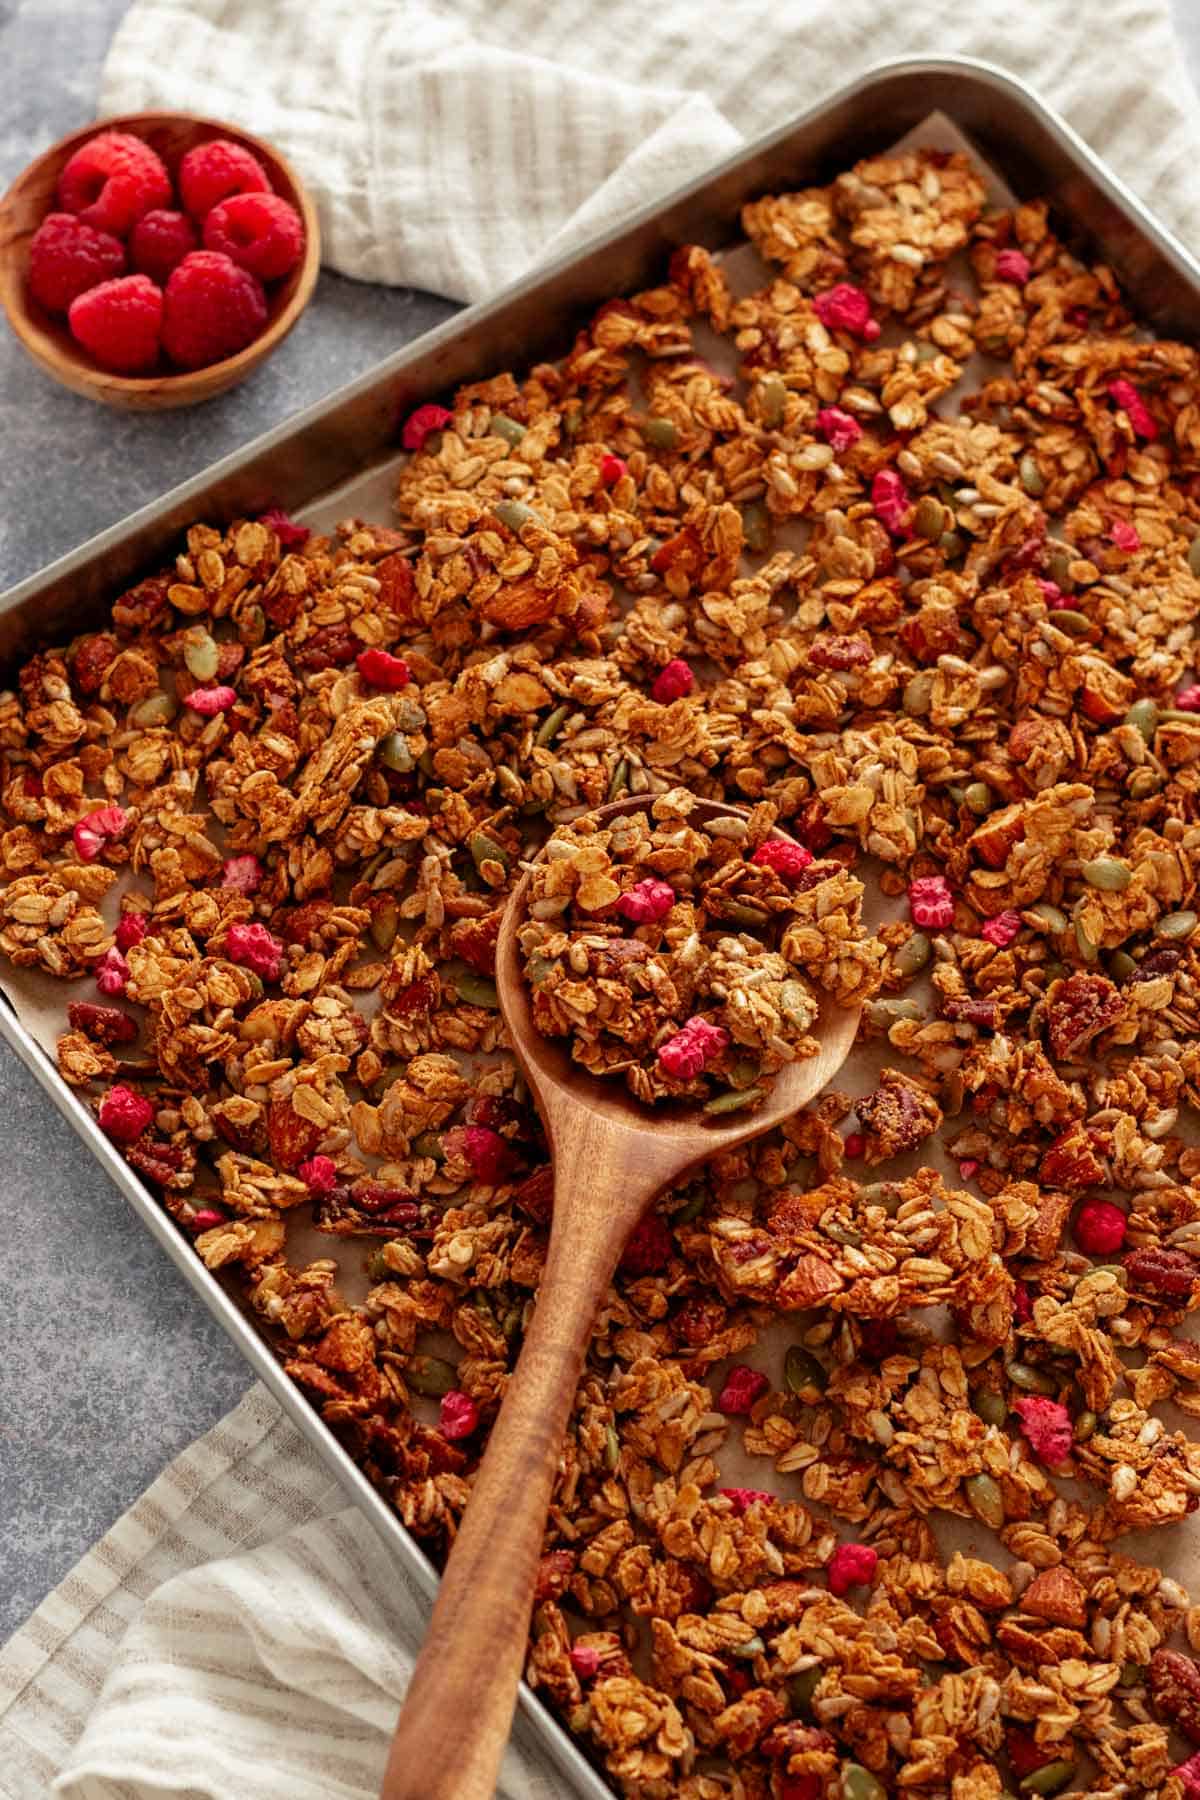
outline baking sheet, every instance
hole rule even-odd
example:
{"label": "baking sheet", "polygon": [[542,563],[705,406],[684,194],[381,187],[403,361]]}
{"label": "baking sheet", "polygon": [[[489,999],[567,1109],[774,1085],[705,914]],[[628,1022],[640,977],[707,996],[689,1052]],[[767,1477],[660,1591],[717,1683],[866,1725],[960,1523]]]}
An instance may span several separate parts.
{"label": "baking sheet", "polygon": [[[0,966],[0,985],[25,1028],[53,1061],[69,998],[93,997],[92,982],[65,984],[35,970],[17,969]],[[386,523],[392,516],[396,479],[407,458],[400,452],[297,512],[301,522],[325,532],[347,517]],[[339,1287],[348,1300],[358,1300],[366,1289],[364,1239],[326,1236],[293,1214],[288,1217],[287,1257],[296,1265],[320,1256],[338,1261]],[[722,1485],[768,1488],[786,1499],[802,1499],[801,1475],[776,1475],[765,1458],[748,1457],[741,1449],[741,1432],[735,1425],[718,1456]],[[1121,1540],[1121,1549],[1158,1565],[1184,1583],[1194,1568],[1198,1515],[1168,1533],[1133,1534]],[[1012,191],[945,114],[933,114],[893,146],[967,150],[984,177],[992,205],[1012,205]],[[962,1117],[946,1121],[937,1135],[918,1150],[871,1170],[874,1179],[899,1179],[921,1167],[934,1167],[952,1187],[967,1187],[946,1144],[964,1125]],[[882,1068],[905,1063],[885,1040],[858,1046],[839,1075],[836,1088],[855,1099],[875,1088]],[[974,1522],[939,1513],[932,1522],[945,1555],[959,1549],[1006,1566],[1011,1560],[992,1534]],[[800,1334],[796,1315],[784,1315],[763,1330],[756,1344],[738,1357],[769,1374],[775,1387],[782,1386],[783,1357]],[[735,290],[748,293],[773,274],[748,244],[721,258]],[[884,900],[871,881],[880,868],[865,859],[858,865],[868,884],[867,919],[872,926],[902,914],[901,902]],[[933,411],[952,417],[961,394],[977,386],[988,366],[981,357],[969,364],[957,389],[940,400]],[[696,335],[703,353],[721,370],[734,372],[729,343],[700,328]],[[774,544],[801,545],[807,531],[803,524],[775,531]],[[104,915],[115,924],[122,883],[116,883],[100,905]],[[257,1321],[243,1303],[236,1277],[221,1283],[257,1329]],[[427,1346],[454,1361],[460,1353],[452,1339],[444,1338]],[[1166,1422],[1196,1432],[1197,1423],[1165,1407]],[[1063,1493],[1089,1499],[1086,1486],[1060,1482]],[[927,981],[906,991],[924,1002],[932,991]],[[429,1418],[437,1411],[431,1403],[416,1400],[415,1408]],[[958,273],[970,288],[970,273],[964,257]],[[932,1312],[922,1315],[936,1329],[945,1322]],[[711,1374],[714,1393],[720,1385],[721,1366]]]}

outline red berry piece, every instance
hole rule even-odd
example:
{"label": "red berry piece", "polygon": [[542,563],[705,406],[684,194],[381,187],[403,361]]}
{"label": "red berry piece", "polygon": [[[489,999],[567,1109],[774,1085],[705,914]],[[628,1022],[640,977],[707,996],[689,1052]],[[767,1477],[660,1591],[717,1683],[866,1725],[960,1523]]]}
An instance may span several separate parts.
{"label": "red berry piece", "polygon": [[260,923],[235,923],[230,925],[225,939],[225,953],[231,962],[249,967],[265,981],[276,981],[285,961],[284,945]]}
{"label": "red berry piece", "polygon": [[1044,1464],[1053,1467],[1063,1463],[1069,1455],[1073,1444],[1073,1429],[1070,1415],[1066,1406],[1059,1402],[1037,1397],[1025,1397],[1014,1402],[1013,1409],[1020,1417],[1022,1430],[1034,1453]]}
{"label": "red berry piece", "polygon": [[148,1100],[125,1085],[114,1085],[101,1103],[98,1116],[101,1129],[115,1142],[132,1143],[143,1133],[154,1117],[154,1108]]}
{"label": "red berry piece", "polygon": [[676,898],[674,891],[668,883],[653,877],[648,877],[638,882],[617,901],[615,910],[622,916],[636,924],[657,922],[666,916],[674,906]]}
{"label": "red berry piece", "polygon": [[158,361],[164,313],[162,292],[147,276],[131,275],[105,281],[79,295],[69,306],[68,321],[71,334],[92,356],[101,367],[116,373],[133,374],[151,369]]}
{"label": "red berry piece", "polygon": [[912,533],[911,524],[912,503],[902,477],[895,469],[885,468],[878,471],[873,478],[871,498],[874,512],[893,537],[910,537]]}
{"label": "red berry piece", "polygon": [[403,425],[401,441],[405,449],[418,452],[423,450],[428,437],[441,431],[453,421],[454,414],[444,407],[430,402],[416,409],[408,416]]}
{"label": "red berry piece", "polygon": [[689,664],[682,658],[673,658],[662,669],[652,685],[650,697],[662,704],[670,704],[675,700],[690,693],[694,686],[694,673]]}
{"label": "red berry piece", "polygon": [[865,292],[848,283],[838,283],[832,288],[814,296],[812,303],[814,311],[823,325],[830,330],[843,330],[865,341],[873,341],[880,336],[880,325],[872,316],[869,298]]}
{"label": "red berry piece", "polygon": [[981,935],[984,939],[1001,948],[1007,948],[1019,935],[1022,924],[1020,916],[1015,910],[1007,909],[992,918],[985,921],[981,927]]}
{"label": "red berry piece", "polygon": [[731,1367],[717,1400],[718,1409],[727,1415],[748,1414],[755,1403],[770,1387],[769,1377],[746,1365],[736,1364]]}
{"label": "red berry piece", "polygon": [[70,213],[53,212],[44,219],[30,242],[29,286],[32,296],[50,312],[65,314],[78,294],[124,273],[125,249],[114,235],[86,224]]}
{"label": "red berry piece", "polygon": [[259,522],[267,526],[274,531],[279,539],[281,547],[286,551],[303,547],[311,535],[311,528],[298,524],[281,507],[271,507],[259,515]]}
{"label": "red berry piece", "polygon": [[173,271],[166,285],[162,333],[163,346],[172,362],[186,369],[201,368],[236,354],[259,334],[267,320],[267,305],[260,281],[248,271],[240,268],[225,255],[209,251],[191,252]]}
{"label": "red berry piece", "polygon": [[697,1077],[707,1065],[721,1055],[731,1041],[728,1031],[697,1016],[690,1019],[669,1039],[659,1048],[658,1060],[664,1072],[674,1078],[687,1081]]}
{"label": "red berry piece", "polygon": [[952,925],[954,916],[954,899],[946,879],[940,875],[916,878],[909,884],[908,895],[912,919],[919,927],[940,930]]}
{"label": "red berry piece", "polygon": [[459,1390],[451,1390],[442,1397],[439,1412],[439,1427],[443,1436],[452,1441],[470,1436],[477,1428],[479,1421],[478,1407],[470,1396]]}
{"label": "red berry piece", "polygon": [[863,429],[860,423],[850,414],[838,407],[830,407],[819,410],[816,419],[817,430],[836,453],[840,454],[852,448],[862,435]]}
{"label": "red berry piece", "polygon": [[674,1241],[667,1225],[660,1215],[651,1211],[639,1221],[628,1241],[619,1260],[619,1267],[623,1273],[635,1276],[656,1273],[666,1267],[674,1251]]}
{"label": "red berry piece", "polygon": [[1022,287],[1028,282],[1031,274],[1031,265],[1028,258],[1019,250],[1012,248],[999,251],[994,262],[996,280]]}
{"label": "red berry piece", "polygon": [[314,1196],[321,1196],[331,1192],[336,1183],[336,1165],[330,1157],[323,1155],[316,1155],[298,1165],[297,1173],[300,1179],[304,1181]]}
{"label": "red berry piece", "polygon": [[827,1566],[829,1589],[835,1596],[842,1596],[853,1586],[871,1584],[874,1580],[878,1563],[878,1554],[874,1548],[858,1543],[846,1543],[838,1544]]}
{"label": "red berry piece", "polygon": [[171,185],[165,166],[150,146],[132,134],[110,131],[98,134],[75,152],[65,165],[58,181],[58,198],[62,210],[79,216],[84,223],[123,237],[147,211],[170,204]]}
{"label": "red berry piece", "polygon": [[232,196],[214,207],[204,220],[203,232],[205,248],[226,254],[236,263],[265,281],[281,278],[289,273],[301,259],[304,243],[304,230],[300,215],[290,203],[275,194],[243,193]]}
{"label": "red berry piece", "polygon": [[752,1505],[761,1504],[772,1504],[776,1497],[768,1491],[737,1487],[719,1488],[718,1493],[731,1501],[735,1512],[738,1516],[743,1516]]}
{"label": "red berry piece", "polygon": [[161,284],[165,283],[173,269],[190,253],[199,247],[195,227],[187,215],[179,211],[157,208],[145,214],[134,226],[129,241],[129,253],[133,268]]}
{"label": "red berry piece", "polygon": [[359,653],[356,658],[356,666],[363,679],[371,685],[386,691],[397,691],[409,683],[410,675],[409,668],[404,659],[378,648],[370,648]]}
{"label": "red berry piece", "polygon": [[769,867],[786,879],[798,877],[814,860],[812,852],[804,846],[791,840],[771,839],[760,845],[750,859],[752,863]]}
{"label": "red berry piece", "polygon": [[130,972],[127,960],[119,947],[115,944],[101,957],[96,965],[95,976],[97,986],[100,992],[111,997],[124,993]]}
{"label": "red berry piece", "polygon": [[1111,1202],[1099,1199],[1086,1201],[1076,1216],[1073,1228],[1074,1237],[1081,1250],[1090,1255],[1111,1255],[1123,1247],[1128,1227],[1127,1217],[1121,1209]]}
{"label": "red berry piece", "polygon": [[123,913],[117,923],[115,934],[117,947],[123,951],[141,943],[147,934],[147,917],[141,912],[129,911]]}
{"label": "red berry piece", "polygon": [[193,148],[182,158],[178,173],[179,190],[184,208],[197,219],[204,219],[214,207],[231,196],[251,192],[270,193],[271,185],[264,168],[255,156],[242,145],[226,139],[215,139]]}

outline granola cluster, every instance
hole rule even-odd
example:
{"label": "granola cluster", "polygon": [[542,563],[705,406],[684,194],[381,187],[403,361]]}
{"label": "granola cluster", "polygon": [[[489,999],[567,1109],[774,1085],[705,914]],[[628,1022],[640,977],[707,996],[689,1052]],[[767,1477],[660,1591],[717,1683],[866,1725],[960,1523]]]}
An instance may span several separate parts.
{"label": "granola cluster", "polygon": [[532,991],[533,1020],[543,1035],[570,1038],[572,1058],[594,1075],[621,1078],[640,1100],[688,1099],[714,1114],[751,1109],[763,1100],[781,1066],[816,1054],[818,1001],[804,974],[811,969],[820,987],[848,1007],[878,988],[883,947],[865,935],[861,922],[862,884],[836,860],[817,862],[807,847],[769,835],[776,809],[763,802],[747,817],[694,818],[697,802],[686,790],[674,790],[652,801],[649,812],[630,812],[602,825],[586,817],[576,826],[560,826],[531,870],[526,917],[517,934],[523,971]]}
{"label": "granola cluster", "polygon": [[[439,1553],[451,1538],[535,1301],[553,1195],[544,1139],[502,1035],[493,976],[499,915],[522,860],[608,798],[644,797],[650,819],[678,790],[751,808],[819,858],[796,962],[819,981],[830,966],[829,917],[851,925],[837,980],[866,1001],[859,1065],[882,1068],[869,1094],[835,1093],[661,1199],[630,1242],[598,1320],[562,1455],[541,1570],[528,1673],[624,1794],[642,1800],[990,1800],[1081,1785],[1106,1800],[1186,1800],[1200,1793],[1200,1607],[1150,1560],[1144,1533],[1185,1521],[1200,1501],[1200,1354],[1186,1321],[1200,1305],[1200,1155],[1182,1128],[1200,1097],[1197,853],[1200,848],[1200,370],[1195,349],[1138,330],[1111,269],[1079,258],[1039,202],[994,212],[966,157],[916,151],[871,159],[822,188],[757,200],[744,224],[770,269],[745,284],[701,247],[678,250],[661,285],[603,307],[560,362],[476,384],[410,418],[394,523],[307,537],[282,517],[192,529],[174,567],[120,596],[106,625],[32,658],[0,705],[0,948],[13,963],[73,984],[59,1063],[208,1265],[236,1280],[287,1368],[408,1527]],[[896,904],[872,940],[857,931],[857,870]],[[610,931],[588,926],[550,970],[610,954]],[[338,1258],[296,1248],[311,1221]],[[755,901],[780,891],[737,863]]]}

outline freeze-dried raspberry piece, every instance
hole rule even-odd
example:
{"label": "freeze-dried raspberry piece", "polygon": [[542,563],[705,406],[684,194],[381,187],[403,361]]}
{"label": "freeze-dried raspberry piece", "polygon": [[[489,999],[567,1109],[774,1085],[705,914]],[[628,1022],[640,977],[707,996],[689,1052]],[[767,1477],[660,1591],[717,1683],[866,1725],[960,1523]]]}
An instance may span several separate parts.
{"label": "freeze-dried raspberry piece", "polygon": [[958,1162],[959,1178],[965,1181],[972,1179],[978,1172],[982,1165],[978,1159],[966,1158]]}
{"label": "freeze-dried raspberry piece", "polygon": [[730,1500],[737,1515],[742,1517],[753,1504],[772,1504],[775,1498],[770,1492],[741,1487],[724,1487],[717,1490],[720,1495]]}
{"label": "freeze-dried raspberry piece", "polygon": [[132,1144],[146,1129],[154,1118],[154,1107],[148,1100],[128,1087],[120,1084],[111,1088],[101,1103],[98,1118],[101,1128],[113,1141]]}
{"label": "freeze-dried raspberry piece", "polygon": [[569,1654],[569,1659],[576,1674],[581,1680],[590,1680],[599,1672],[601,1658],[598,1651],[592,1646],[572,1645]]}
{"label": "freeze-dried raspberry piece", "polygon": [[658,1061],[665,1072],[676,1079],[691,1080],[701,1073],[704,1068],[727,1048],[731,1038],[726,1030],[699,1017],[693,1017],[659,1048]]}
{"label": "freeze-dried raspberry piece", "polygon": [[441,431],[453,421],[454,414],[448,409],[433,403],[428,403],[416,409],[407,418],[402,429],[401,441],[405,449],[417,452],[423,450],[428,437]]}
{"label": "freeze-dried raspberry piece", "polygon": [[50,312],[65,314],[77,296],[98,284],[120,275],[125,269],[125,249],[115,235],[88,225],[70,213],[57,212],[47,215],[29,242],[29,289],[34,298]]}
{"label": "freeze-dried raspberry piece", "polygon": [[874,1580],[878,1564],[878,1554],[874,1548],[863,1544],[847,1542],[838,1545],[827,1565],[828,1586],[831,1592],[840,1597],[857,1585],[870,1585]]}
{"label": "freeze-dried raspberry piece", "polygon": [[864,291],[848,283],[839,283],[813,297],[812,305],[821,323],[829,330],[843,330],[867,342],[875,341],[880,335],[880,324],[872,317],[869,297]]}
{"label": "freeze-dried raspberry piece", "polygon": [[136,374],[152,368],[158,360],[164,316],[163,295],[156,285],[145,275],[125,275],[89,288],[70,303],[67,320],[71,334],[104,369],[120,374]]}
{"label": "freeze-dried raspberry piece", "polygon": [[1129,379],[1119,378],[1108,383],[1108,392],[1115,405],[1124,410],[1136,437],[1148,441],[1158,437],[1158,426],[1143,397]]}
{"label": "freeze-dried raspberry piece", "polygon": [[1047,578],[1035,577],[1036,583],[1043,595],[1050,610],[1063,610],[1069,607],[1070,603],[1057,583]]}
{"label": "freeze-dried raspberry piece", "polygon": [[797,877],[814,862],[813,853],[803,845],[787,839],[768,839],[757,848],[750,859],[753,864],[769,867],[785,879],[791,880]]}
{"label": "freeze-dried raspberry piece", "polygon": [[863,434],[863,426],[850,414],[837,406],[819,410],[816,417],[816,429],[837,454],[841,454],[853,447]]}
{"label": "freeze-dried raspberry piece", "polygon": [[221,253],[201,249],[186,256],[172,272],[166,284],[162,325],[162,345],[171,361],[185,369],[204,367],[232,356],[249,344],[260,332],[267,321],[267,303],[259,279]]}
{"label": "freeze-dried raspberry piece", "polygon": [[692,691],[695,680],[694,673],[689,664],[682,658],[673,658],[662,669],[652,685],[650,697],[662,704],[669,704]]}
{"label": "freeze-dried raspberry piece", "polygon": [[270,193],[271,185],[265,169],[249,149],[231,140],[218,138],[196,146],[185,154],[180,163],[178,174],[179,191],[185,209],[197,219],[204,219],[213,207],[233,195],[253,192]]}
{"label": "freeze-dried raspberry piece", "polygon": [[1111,523],[1108,534],[1110,541],[1119,549],[1129,554],[1141,547],[1141,539],[1136,527],[1130,521],[1115,519]]}
{"label": "freeze-dried raspberry piece", "polygon": [[1194,684],[1185,688],[1175,695],[1173,705],[1175,709],[1187,712],[1200,712],[1200,684]]}
{"label": "freeze-dried raspberry piece", "polygon": [[404,659],[378,648],[369,648],[356,655],[356,665],[359,673],[365,681],[384,691],[397,691],[409,683],[410,673],[408,665]]}
{"label": "freeze-dried raspberry piece", "polygon": [[1018,1324],[1028,1323],[1033,1317],[1033,1297],[1026,1283],[1018,1280],[1014,1284],[1013,1309],[1014,1317]]}
{"label": "freeze-dried raspberry piece", "polygon": [[623,458],[611,453],[607,453],[601,458],[600,469],[600,478],[602,486],[607,487],[614,486],[627,472],[627,465]]}
{"label": "freeze-dried raspberry piece", "polygon": [[653,877],[647,877],[637,883],[617,900],[615,909],[622,917],[637,924],[656,922],[663,918],[670,912],[676,901],[676,896],[669,883]]}
{"label": "freeze-dried raspberry piece", "polygon": [[910,520],[913,509],[910,497],[900,474],[892,468],[883,468],[873,478],[871,496],[873,508],[877,517],[892,536],[906,538],[912,535]]}
{"label": "freeze-dried raspberry piece", "polygon": [[1113,1203],[1098,1199],[1086,1201],[1076,1216],[1073,1227],[1074,1237],[1081,1250],[1091,1255],[1109,1255],[1120,1249],[1125,1241],[1128,1225],[1126,1214]]}
{"label": "freeze-dried raspberry piece", "polygon": [[1008,909],[985,921],[981,927],[981,935],[984,939],[1001,948],[1006,948],[1014,942],[1022,927],[1020,915],[1016,911]]}
{"label": "freeze-dried raspberry piece", "polygon": [[1023,287],[1029,280],[1031,273],[1031,263],[1021,250],[1010,248],[999,251],[995,260],[995,275],[997,280]]}
{"label": "freeze-dried raspberry piece", "polygon": [[148,924],[145,914],[134,911],[125,911],[117,922],[115,934],[117,947],[122,950],[126,950],[142,942],[147,934]]}
{"label": "freeze-dried raspberry piece", "polygon": [[843,1147],[846,1158],[850,1160],[857,1160],[862,1158],[865,1153],[866,1145],[866,1138],[863,1132],[851,1132],[845,1137]]}
{"label": "freeze-dried raspberry piece", "polygon": [[1070,1414],[1066,1406],[1061,1403],[1037,1396],[1027,1396],[1013,1402],[1013,1409],[1020,1418],[1023,1432],[1033,1451],[1040,1461],[1051,1467],[1059,1465],[1069,1456],[1073,1442],[1073,1432]]}
{"label": "freeze-dried raspberry piece", "polygon": [[84,222],[122,238],[140,217],[153,208],[169,204],[171,193],[170,181],[163,162],[146,142],[130,133],[104,131],[89,140],[69,158],[58,179],[57,194],[62,210],[79,216]]}
{"label": "freeze-dried raspberry piece", "polygon": [[135,270],[148,276],[161,285],[165,283],[173,270],[186,256],[200,246],[193,223],[185,213],[168,209],[155,208],[139,219],[130,235],[129,246],[130,261]]}
{"label": "freeze-dried raspberry piece", "polygon": [[330,1157],[323,1155],[315,1155],[309,1159],[300,1163],[296,1173],[314,1195],[323,1195],[331,1192],[336,1183],[337,1177],[336,1165]]}
{"label": "freeze-dried raspberry piece", "polygon": [[270,507],[259,515],[259,522],[275,532],[282,548],[286,551],[303,547],[311,536],[311,528],[300,524],[293,520],[285,510],[279,507]]}
{"label": "freeze-dried raspberry piece", "polygon": [[658,1272],[668,1264],[674,1249],[674,1240],[664,1220],[657,1213],[649,1212],[639,1221],[626,1244],[619,1261],[621,1272],[637,1276]]}
{"label": "freeze-dried raspberry piece", "polygon": [[249,967],[265,981],[277,980],[285,961],[285,951],[283,943],[272,935],[262,923],[249,924],[238,922],[230,925],[226,935],[224,951],[230,961]]}
{"label": "freeze-dried raspberry piece", "polygon": [[439,1412],[439,1429],[444,1437],[453,1441],[468,1437],[477,1429],[479,1421],[478,1407],[473,1399],[463,1391],[451,1390],[442,1397]]}
{"label": "freeze-dried raspberry piece", "polygon": [[249,896],[256,892],[261,885],[263,877],[263,868],[257,856],[247,853],[227,859],[223,865],[221,888]]}
{"label": "freeze-dried raspberry piece", "polygon": [[768,1377],[746,1365],[736,1364],[729,1371],[717,1400],[718,1410],[728,1415],[748,1414],[756,1401],[771,1386]]}
{"label": "freeze-dried raspberry piece", "polygon": [[1169,1772],[1169,1777],[1180,1783],[1182,1794],[1182,1800],[1200,1800],[1200,1751],[1185,1762],[1175,1766]]}
{"label": "freeze-dried raspberry piece", "polygon": [[73,839],[76,852],[82,861],[89,862],[96,860],[105,842],[120,838],[128,826],[130,819],[124,808],[114,804],[95,810],[76,823],[73,829]]}
{"label": "freeze-dried raspberry piece", "polygon": [[220,685],[209,688],[197,688],[184,697],[184,704],[192,710],[205,717],[211,717],[229,710],[236,704],[237,695],[234,689],[227,685]]}
{"label": "freeze-dried raspberry piece", "polygon": [[504,1180],[511,1168],[513,1157],[511,1148],[503,1137],[489,1127],[479,1124],[469,1124],[446,1133],[445,1142],[447,1152],[456,1149],[461,1151],[470,1168],[475,1181],[494,1186]]}
{"label": "freeze-dried raspberry piece", "polygon": [[106,1046],[129,1043],[138,1036],[138,1025],[136,1019],[119,1008],[99,1006],[89,1002],[77,1001],[68,1004],[68,1021],[72,1029],[81,1032],[94,1042]]}
{"label": "freeze-dried raspberry piece", "polygon": [[113,997],[125,991],[130,972],[128,964],[119,947],[114,945],[96,962],[95,977],[98,989],[107,996]]}
{"label": "freeze-dried raspberry piece", "polygon": [[911,915],[914,923],[923,928],[943,929],[954,923],[954,897],[945,878],[938,875],[914,879],[908,886],[908,895]]}
{"label": "freeze-dried raspberry piece", "polygon": [[203,234],[205,248],[228,255],[232,260],[264,281],[277,280],[288,274],[300,261],[304,245],[304,230],[301,218],[295,207],[279,195],[255,192],[236,194],[214,206],[204,219]]}
{"label": "freeze-dried raspberry piece", "polygon": [[777,1778],[776,1791],[777,1800],[821,1800],[824,1785],[822,1777],[814,1774],[795,1775],[783,1774]]}
{"label": "freeze-dried raspberry piece", "polygon": [[1005,1733],[1005,1746],[1014,1774],[1023,1778],[1057,1758],[1059,1746],[1043,1746],[1038,1743],[1032,1729],[1009,1725]]}

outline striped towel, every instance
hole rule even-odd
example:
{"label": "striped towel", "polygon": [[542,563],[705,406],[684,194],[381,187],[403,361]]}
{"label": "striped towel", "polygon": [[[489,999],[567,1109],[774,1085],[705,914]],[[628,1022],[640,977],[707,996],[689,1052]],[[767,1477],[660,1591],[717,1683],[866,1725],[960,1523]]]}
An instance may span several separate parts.
{"label": "striped towel", "polygon": [[610,0],[275,0],[133,0],[112,44],[102,83],[103,112],[175,107],[234,120],[272,140],[294,159],[320,204],[326,262],[347,275],[475,300],[701,170],[748,136],[786,120],[862,70],[887,57],[968,52],[1023,75],[1062,111],[1186,242],[1200,243],[1200,114],[1165,0],[910,0],[887,6],[868,0],[739,0],[734,6]]}
{"label": "striped towel", "polygon": [[[268,1393],[257,1385],[228,1417],[177,1458],[0,1651],[0,1795],[5,1800],[162,1800],[376,1800],[395,1718],[427,1617],[427,1604]],[[564,1785],[519,1721],[502,1769],[502,1800],[563,1800]]]}

